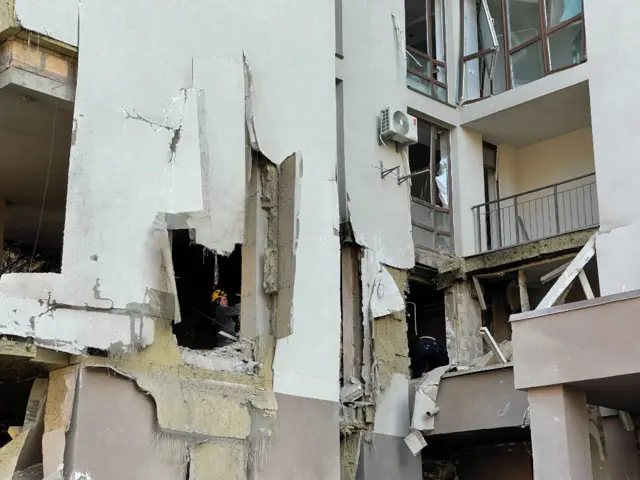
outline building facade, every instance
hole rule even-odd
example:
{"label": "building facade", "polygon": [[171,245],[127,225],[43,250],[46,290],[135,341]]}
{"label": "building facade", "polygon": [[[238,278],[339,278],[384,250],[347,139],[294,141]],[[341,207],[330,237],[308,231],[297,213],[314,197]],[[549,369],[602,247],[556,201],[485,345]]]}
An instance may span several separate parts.
{"label": "building facade", "polygon": [[[634,160],[635,72],[633,49],[640,11],[630,0],[337,0],[330,2],[267,0],[237,4],[215,1],[0,0],[0,478],[50,479],[412,479],[467,480],[638,479],[636,386],[640,363],[634,347],[640,213],[635,200],[640,164]],[[425,368],[418,344],[426,337],[440,346],[448,361]],[[222,290],[232,310],[219,302]],[[387,122],[401,133],[389,136]]]}

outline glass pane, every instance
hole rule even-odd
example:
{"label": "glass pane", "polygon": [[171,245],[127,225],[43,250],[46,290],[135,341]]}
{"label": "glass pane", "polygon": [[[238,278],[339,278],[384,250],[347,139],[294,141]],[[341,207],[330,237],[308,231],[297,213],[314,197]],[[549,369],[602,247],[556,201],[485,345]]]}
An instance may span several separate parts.
{"label": "glass pane", "polygon": [[491,96],[491,86],[488,73],[494,54],[490,53],[482,57],[466,61],[464,64],[464,79],[463,100],[468,101]]}
{"label": "glass pane", "polygon": [[548,26],[552,27],[570,19],[581,13],[582,13],[582,0],[546,0],[546,9]]}
{"label": "glass pane", "polygon": [[516,88],[544,77],[544,71],[541,42],[539,41],[511,55],[511,66],[513,87]]}
{"label": "glass pane", "polygon": [[406,42],[407,46],[412,47],[422,52],[427,53],[427,27],[426,22],[427,12],[425,0],[405,0],[405,22]]}
{"label": "glass pane", "polygon": [[436,97],[441,101],[444,102],[448,102],[447,90],[443,87],[438,85],[434,85]]}
{"label": "glass pane", "polygon": [[549,49],[550,69],[553,70],[571,65],[578,64],[584,54],[582,36],[583,33],[582,22],[580,21],[562,28],[549,35]]}
{"label": "glass pane", "polygon": [[426,59],[412,53],[408,51],[407,58],[407,69],[426,76],[431,77],[430,65],[430,61]]}
{"label": "glass pane", "polygon": [[446,212],[435,211],[436,229],[440,231],[449,232],[450,230],[450,214]]}
{"label": "glass pane", "polygon": [[[425,122],[419,120],[418,127],[418,143],[414,144],[409,147],[409,161],[411,173],[421,170],[430,166],[430,132],[431,126]],[[430,176],[428,173],[411,177],[411,196],[431,203]]]}
{"label": "glass pane", "polygon": [[408,72],[407,77],[407,84],[410,88],[414,89],[419,92],[430,96],[432,91],[430,82],[418,76]]}
{"label": "glass pane", "polygon": [[434,212],[432,208],[419,202],[411,201],[411,216],[412,220],[425,226],[433,228],[434,224]]}
{"label": "glass pane", "polygon": [[446,67],[440,65],[434,64],[433,69],[433,78],[438,81],[445,84],[447,83],[446,72]]}
{"label": "glass pane", "polygon": [[415,244],[424,248],[433,249],[435,248],[435,233],[424,229],[414,225],[412,229],[413,240]]}
{"label": "glass pane", "polygon": [[539,8],[538,1],[524,0],[507,0],[508,19],[510,38],[510,48],[512,49],[541,34]]}
{"label": "glass pane", "polygon": [[448,236],[441,235],[437,235],[436,240],[436,249],[441,253],[447,254],[451,254],[451,238]]}

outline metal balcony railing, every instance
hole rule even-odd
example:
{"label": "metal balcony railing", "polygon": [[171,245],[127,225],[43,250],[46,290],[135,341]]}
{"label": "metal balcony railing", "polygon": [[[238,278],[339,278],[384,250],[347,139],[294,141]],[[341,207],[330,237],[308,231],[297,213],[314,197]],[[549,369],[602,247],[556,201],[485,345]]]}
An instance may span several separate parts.
{"label": "metal balcony railing", "polygon": [[526,243],[566,233],[597,226],[599,222],[595,173],[592,173],[489,202],[472,207],[474,222],[477,254]]}

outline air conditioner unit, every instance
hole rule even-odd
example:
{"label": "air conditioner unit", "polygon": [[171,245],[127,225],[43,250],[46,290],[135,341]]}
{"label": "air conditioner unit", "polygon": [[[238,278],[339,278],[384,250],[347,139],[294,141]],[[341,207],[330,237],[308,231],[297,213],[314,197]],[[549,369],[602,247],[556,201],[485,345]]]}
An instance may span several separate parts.
{"label": "air conditioner unit", "polygon": [[391,140],[399,144],[399,146],[405,146],[417,143],[418,139],[418,130],[416,117],[410,115],[403,111],[399,110],[393,111],[388,107],[381,111],[379,119],[379,140],[382,142]]}

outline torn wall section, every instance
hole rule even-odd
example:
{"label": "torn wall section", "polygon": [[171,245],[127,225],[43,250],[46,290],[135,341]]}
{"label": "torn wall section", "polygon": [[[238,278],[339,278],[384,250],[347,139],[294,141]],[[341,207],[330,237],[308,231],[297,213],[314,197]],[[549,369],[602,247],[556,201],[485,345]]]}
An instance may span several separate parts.
{"label": "torn wall section", "polygon": [[[276,402],[273,393],[219,382],[195,382],[169,376],[148,374],[135,376],[106,368],[75,365],[52,373],[46,392],[46,408],[36,409],[41,412],[37,417],[44,425],[38,436],[28,443],[18,436],[11,450],[1,450],[3,457],[9,453],[19,461],[8,466],[10,475],[17,466],[30,466],[22,454],[42,442],[42,453],[34,451],[33,460],[37,462],[40,455],[45,478],[57,475],[73,478],[81,472],[90,472],[91,478],[148,478],[173,480],[177,478],[206,479],[216,472],[215,478],[223,480],[247,479],[248,472],[258,471],[266,460],[265,455],[275,435]],[[29,434],[32,424],[25,423],[25,435]]]}
{"label": "torn wall section", "polygon": [[472,294],[473,288],[470,282],[459,281],[447,289],[445,295],[445,308],[447,343],[447,350],[451,364],[458,365],[469,365],[475,360],[483,355],[484,351],[483,342],[480,330],[482,326],[482,317],[479,302]]}

